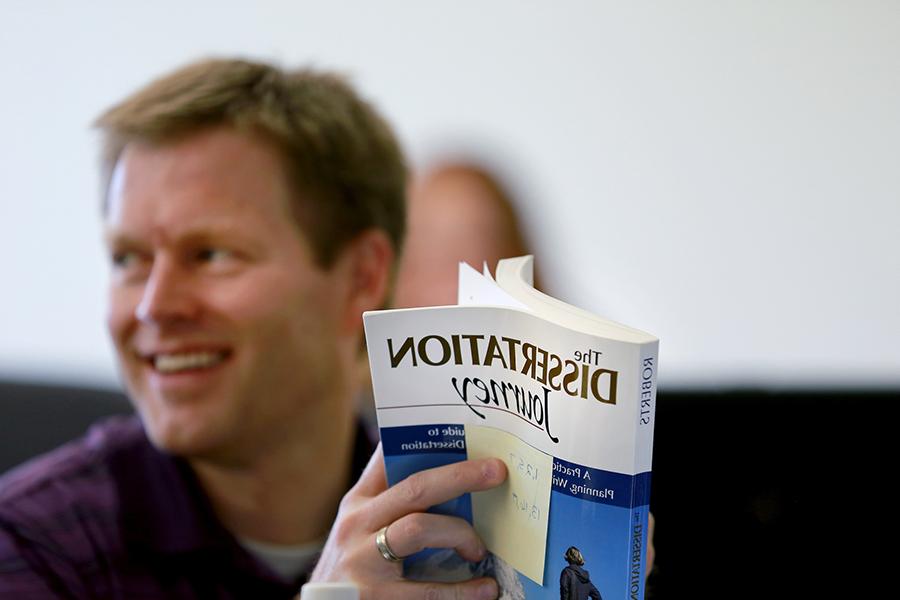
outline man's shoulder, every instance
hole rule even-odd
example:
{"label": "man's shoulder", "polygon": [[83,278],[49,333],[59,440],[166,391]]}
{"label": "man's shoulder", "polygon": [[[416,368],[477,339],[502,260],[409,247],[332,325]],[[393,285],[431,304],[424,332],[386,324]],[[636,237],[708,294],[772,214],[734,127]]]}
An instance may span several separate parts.
{"label": "man's shoulder", "polygon": [[138,419],[133,417],[112,417],[93,425],[85,435],[54,450],[30,460],[0,477],[0,518],[44,519],[55,511],[66,511],[91,505],[100,510],[110,507],[112,493],[109,467],[111,458],[121,452],[147,442]]}
{"label": "man's shoulder", "polygon": [[117,417],[96,424],[82,437],[25,463],[0,478],[0,595],[23,595],[27,597],[42,597],[59,594],[75,597],[103,597],[112,580],[109,568],[125,554],[120,518],[121,510],[117,460],[148,444],[137,418]]}

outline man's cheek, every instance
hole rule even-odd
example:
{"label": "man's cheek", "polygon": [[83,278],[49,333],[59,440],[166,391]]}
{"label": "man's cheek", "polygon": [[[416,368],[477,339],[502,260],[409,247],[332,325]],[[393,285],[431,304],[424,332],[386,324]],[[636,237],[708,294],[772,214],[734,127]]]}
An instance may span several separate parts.
{"label": "man's cheek", "polygon": [[128,295],[121,291],[114,291],[109,295],[106,319],[107,330],[113,338],[113,342],[118,342],[121,335],[123,335],[134,314],[134,309],[129,300]]}

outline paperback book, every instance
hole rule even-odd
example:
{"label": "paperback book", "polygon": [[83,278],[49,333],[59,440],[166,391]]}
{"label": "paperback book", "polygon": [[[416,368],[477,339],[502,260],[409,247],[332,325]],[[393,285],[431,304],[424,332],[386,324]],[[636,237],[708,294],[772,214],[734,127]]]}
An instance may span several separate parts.
{"label": "paperback book", "polygon": [[641,599],[644,595],[646,544],[656,390],[658,340],[650,334],[601,318],[539,292],[532,287],[532,256],[500,260],[494,280],[486,268],[482,274],[465,264],[460,265],[458,306],[368,312],[364,317],[376,410],[390,486],[418,471],[470,458],[494,456],[507,463],[508,479],[500,488],[465,495],[430,510],[463,518],[472,523],[491,553],[480,563],[467,563],[450,550],[428,549],[404,560],[404,574],[413,579],[453,581],[484,575],[496,577],[504,599]]}

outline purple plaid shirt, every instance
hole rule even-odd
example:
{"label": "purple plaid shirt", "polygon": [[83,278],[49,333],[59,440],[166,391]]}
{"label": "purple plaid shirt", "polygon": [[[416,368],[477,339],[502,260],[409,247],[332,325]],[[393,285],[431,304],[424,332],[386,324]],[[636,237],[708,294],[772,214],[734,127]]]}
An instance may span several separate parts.
{"label": "purple plaid shirt", "polygon": [[[303,581],[285,582],[245,551],[215,517],[210,504],[186,461],[158,452],[147,439],[137,417],[116,417],[94,426],[85,437],[27,463],[0,479],[0,598],[100,598],[107,599],[174,598],[293,598]],[[359,475],[372,449],[364,433],[359,431],[354,456],[354,479]]]}

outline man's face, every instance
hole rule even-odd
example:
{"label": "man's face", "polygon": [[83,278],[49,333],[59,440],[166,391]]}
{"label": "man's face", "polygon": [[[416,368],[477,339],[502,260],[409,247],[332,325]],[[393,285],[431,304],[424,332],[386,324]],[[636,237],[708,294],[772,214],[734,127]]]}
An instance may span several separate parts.
{"label": "man's face", "polygon": [[106,220],[108,247],[112,263],[108,323],[126,385],[154,444],[178,455],[240,459],[284,437],[303,435],[304,430],[340,416],[329,382],[334,380],[338,364],[337,340],[341,332],[341,301],[346,284],[339,269],[323,270],[314,264],[312,250],[290,214],[291,191],[276,151],[263,141],[220,127],[163,145],[129,144],[119,161],[110,188]]}

